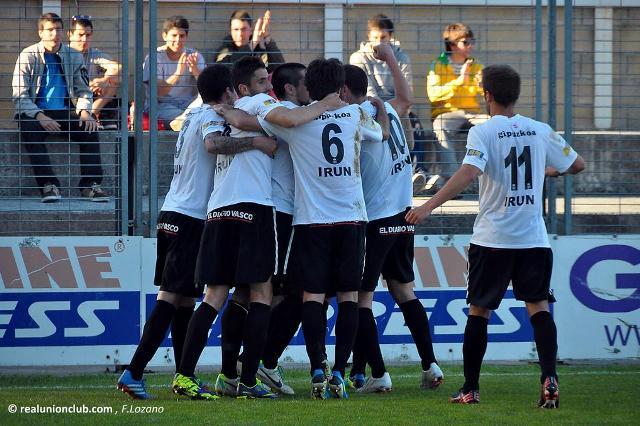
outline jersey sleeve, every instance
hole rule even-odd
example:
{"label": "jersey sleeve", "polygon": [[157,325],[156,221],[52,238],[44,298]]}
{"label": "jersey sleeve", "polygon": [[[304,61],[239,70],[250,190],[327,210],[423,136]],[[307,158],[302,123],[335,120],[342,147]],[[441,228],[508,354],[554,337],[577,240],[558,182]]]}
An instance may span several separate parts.
{"label": "jersey sleeve", "polygon": [[365,111],[362,107],[358,106],[358,109],[360,113],[360,119],[358,125],[361,131],[362,140],[373,142],[382,142],[383,137],[382,130],[380,126],[373,118],[369,113]]}
{"label": "jersey sleeve", "polygon": [[465,157],[462,162],[464,164],[468,164],[476,167],[484,172],[488,159],[488,150],[484,141],[483,141],[481,133],[478,128],[472,127],[469,131],[467,141]]}
{"label": "jersey sleeve", "polygon": [[225,122],[215,111],[211,110],[207,110],[205,111],[201,127],[202,134],[203,140],[209,134],[217,132],[224,133],[225,129]]}
{"label": "jersey sleeve", "polygon": [[282,106],[281,104],[270,96],[266,94],[258,94],[253,97],[252,108],[253,115],[263,118],[270,112],[274,109]]}
{"label": "jersey sleeve", "polygon": [[553,167],[563,174],[573,163],[577,159],[577,154],[564,138],[554,131],[551,127],[547,126],[548,133],[546,139],[547,143],[546,156],[546,164]]}
{"label": "jersey sleeve", "polygon": [[293,129],[288,129],[268,122],[262,116],[258,115],[258,121],[263,130],[270,136],[275,136],[286,141],[293,141],[293,138],[290,138],[291,132],[292,134]]}

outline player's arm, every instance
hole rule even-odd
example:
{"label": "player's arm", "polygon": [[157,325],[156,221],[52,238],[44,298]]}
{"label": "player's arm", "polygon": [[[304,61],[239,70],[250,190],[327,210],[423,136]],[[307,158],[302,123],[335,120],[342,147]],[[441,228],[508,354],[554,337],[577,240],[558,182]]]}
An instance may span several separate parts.
{"label": "player's arm", "polygon": [[322,100],[306,106],[290,109],[283,106],[275,108],[264,117],[267,122],[286,128],[292,128],[310,122],[325,112],[337,109],[346,106],[337,93],[333,93],[328,95]]}
{"label": "player's arm", "polygon": [[230,106],[230,105],[219,104],[214,106],[214,110],[221,116],[223,117],[228,124],[238,129],[246,131],[262,131],[262,128],[259,123],[257,117],[249,114],[244,111]]}
{"label": "player's arm", "polygon": [[550,166],[546,167],[545,171],[545,175],[549,177],[557,177],[565,175],[574,175],[579,173],[585,170],[586,165],[584,160],[579,154],[574,161],[568,169],[563,172],[561,172],[555,168]]}
{"label": "player's arm", "polygon": [[275,140],[266,136],[246,137],[237,138],[226,136],[219,132],[215,132],[205,136],[205,145],[208,152],[214,154],[218,154],[229,155],[256,149],[261,151],[271,157],[276,150],[277,144]]}
{"label": "player's arm", "polygon": [[409,211],[405,217],[408,223],[415,224],[420,222],[429,215],[435,209],[439,207],[447,201],[456,196],[469,186],[483,172],[479,168],[470,164],[463,164],[460,168],[435,195],[422,205]]}
{"label": "player's arm", "polygon": [[395,97],[388,101],[402,118],[408,113],[409,108],[413,105],[414,100],[411,88],[407,79],[403,73],[390,45],[387,42],[374,46],[374,57],[386,63],[392,76],[395,92]]}
{"label": "player's arm", "polygon": [[376,97],[368,98],[372,104],[376,107],[376,114],[375,118],[376,122],[380,125],[382,133],[383,140],[388,140],[390,133],[390,123],[388,115],[387,115],[384,103],[380,98]]}

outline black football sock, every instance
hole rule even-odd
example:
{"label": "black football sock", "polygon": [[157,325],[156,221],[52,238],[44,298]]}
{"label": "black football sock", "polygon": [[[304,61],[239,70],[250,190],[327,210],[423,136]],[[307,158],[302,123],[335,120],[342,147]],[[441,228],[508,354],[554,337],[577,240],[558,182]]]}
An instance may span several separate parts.
{"label": "black football sock", "polygon": [[156,305],[151,312],[142,332],[142,336],[129,365],[129,370],[134,380],[141,380],[144,369],[155,354],[166,336],[177,308],[170,303],[163,300],[156,300]]}
{"label": "black football sock", "polygon": [[406,324],[409,329],[421,359],[422,369],[425,371],[429,369],[432,362],[437,362],[434,354],[432,341],[427,314],[421,302],[417,298],[400,304],[398,304],[403,314]]}
{"label": "black football sock", "polygon": [[297,331],[302,319],[302,300],[299,296],[289,295],[271,311],[271,316],[267,336],[267,340],[262,359],[265,368],[272,369],[276,368],[280,357]]}
{"label": "black football sock", "polygon": [[145,324],[139,344],[128,368],[135,380],[141,380],[142,378],[144,369],[155,353],[166,336],[175,313],[176,309],[171,303],[161,300],[157,300],[155,306]]}
{"label": "black football sock", "polygon": [[176,373],[179,368],[179,363],[182,357],[184,342],[189,322],[194,311],[194,306],[187,307],[181,306],[176,311],[171,326],[171,332],[174,356],[176,367]]}
{"label": "black football sock", "polygon": [[230,300],[222,315],[221,322],[222,331],[221,336],[221,342],[222,364],[221,371],[227,378],[237,378],[237,363],[239,354],[242,344],[247,314],[247,308],[234,300]]}
{"label": "black football sock", "polygon": [[[361,329],[365,323],[359,315],[359,317],[358,330],[356,336],[353,349],[353,359],[352,366],[350,371],[349,376],[353,377],[357,374],[365,374],[367,357],[366,359],[366,337],[365,333],[361,331]],[[360,307],[359,312],[361,316],[361,309],[365,309]]]}
{"label": "black football sock", "polygon": [[218,313],[211,305],[202,302],[193,314],[188,326],[184,346],[183,353],[178,372],[186,376],[193,377],[198,360],[207,343],[209,331]]}
{"label": "black football sock", "polygon": [[358,328],[358,305],[356,302],[346,301],[338,303],[338,313],[336,323],[335,363],[333,367],[333,371],[339,371],[344,378],[345,374],[345,369],[352,350]]}
{"label": "black football sock", "polygon": [[557,330],[553,318],[549,312],[544,311],[534,314],[530,319],[534,333],[534,337],[536,344],[541,370],[541,384],[547,376],[557,377],[556,370],[556,362],[558,345],[557,344]]}
{"label": "black football sock", "polygon": [[463,386],[463,392],[467,393],[472,390],[479,390],[479,379],[482,362],[487,346],[487,333],[488,319],[480,316],[469,315],[465,329],[463,345],[463,361],[465,382]]}
{"label": "black football sock", "polygon": [[311,301],[303,302],[302,317],[302,325],[307,353],[309,358],[312,372],[317,369],[322,369],[322,362],[324,358],[323,350],[324,346],[323,340],[325,335],[326,323],[322,318],[325,313],[322,303]]}
{"label": "black football sock", "polygon": [[[366,355],[366,359],[371,368],[371,377],[378,378],[382,377],[386,370],[379,343],[377,326],[371,309],[367,308],[359,308],[358,329],[358,335],[362,334],[364,342],[364,352]],[[355,364],[355,350],[354,352],[354,366]]]}
{"label": "black football sock", "polygon": [[322,321],[322,336],[320,342],[321,346],[321,350],[324,360],[328,359],[326,348],[327,333],[329,333],[328,326],[328,321],[327,316],[329,304],[326,300],[322,305],[323,309],[323,314],[321,319]]}
{"label": "black football sock", "polygon": [[256,384],[256,373],[259,367],[260,358],[265,346],[270,316],[270,305],[256,302],[250,302],[249,309],[246,319],[244,334],[244,360],[242,365],[241,382],[247,386],[251,387]]}

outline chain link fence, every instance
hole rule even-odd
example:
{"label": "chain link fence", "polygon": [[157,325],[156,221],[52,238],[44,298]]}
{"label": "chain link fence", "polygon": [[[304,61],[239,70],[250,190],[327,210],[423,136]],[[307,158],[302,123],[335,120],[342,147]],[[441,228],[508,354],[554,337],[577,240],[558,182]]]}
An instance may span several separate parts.
{"label": "chain link fence", "polygon": [[[573,1],[573,8],[551,7],[531,1],[515,0],[508,6],[496,1],[399,1],[376,2],[344,1],[235,2],[219,1],[45,1],[16,0],[3,3],[5,13],[0,17],[6,36],[0,46],[0,119],[0,235],[154,235],[155,218],[172,177],[173,154],[177,134],[162,119],[147,132],[149,117],[156,117],[157,96],[145,101],[142,63],[151,46],[163,46],[162,24],[166,18],[179,14],[189,21],[187,46],[200,52],[206,63],[214,63],[231,44],[229,17],[242,8],[253,18],[252,26],[270,10],[269,42],[263,52],[271,67],[277,64],[276,50],[286,61],[306,64],[318,57],[337,57],[347,63],[354,52],[366,47],[370,35],[367,20],[381,13],[393,22],[393,39],[412,66],[408,75],[416,102],[403,123],[409,140],[415,144],[412,152],[416,170],[424,172],[425,182],[417,181],[414,203],[421,203],[430,195],[428,183],[442,184],[435,176],[446,174],[447,166],[456,168],[464,153],[466,136],[465,130],[452,136],[447,153],[438,137],[438,124],[428,92],[427,77],[445,48],[442,32],[448,24],[463,22],[473,31],[472,55],[476,64],[509,63],[522,75],[522,90],[517,112],[549,122],[561,132],[569,128],[567,137],[587,162],[588,171],[575,177],[548,180],[545,212],[551,233],[640,233],[640,122],[634,118],[640,111],[640,29],[640,3],[629,1]],[[55,203],[44,203],[15,114],[12,98],[12,79],[19,52],[39,41],[38,17],[49,10],[60,14],[64,25],[62,45],[71,46],[69,34],[74,16],[91,17],[93,28],[91,47],[99,48],[121,66],[116,103],[98,117],[104,126],[99,130],[100,164],[103,170],[102,189],[109,195],[108,203],[89,202],[81,193],[82,163],[80,146],[68,132],[46,137],[46,145],[63,198]],[[477,185],[457,200],[448,201],[418,232],[427,234],[470,234],[477,209]],[[566,50],[565,11],[569,11],[570,49]],[[135,100],[134,115],[122,116]],[[143,111],[145,103],[152,105],[151,113]],[[133,122],[135,130],[129,131],[127,121]]]}

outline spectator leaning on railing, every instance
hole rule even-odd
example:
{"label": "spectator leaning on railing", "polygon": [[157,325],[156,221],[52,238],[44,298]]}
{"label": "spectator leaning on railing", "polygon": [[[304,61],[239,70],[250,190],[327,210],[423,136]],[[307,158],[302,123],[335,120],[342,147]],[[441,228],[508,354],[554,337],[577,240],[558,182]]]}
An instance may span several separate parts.
{"label": "spectator leaning on railing", "polygon": [[[169,128],[169,123],[181,114],[197,96],[196,80],[205,66],[205,60],[199,52],[192,48],[186,48],[185,44],[188,38],[189,24],[187,19],[181,16],[173,16],[166,19],[163,24],[162,35],[165,44],[157,48],[157,72],[158,120],[164,123],[165,128]],[[149,111],[149,56],[147,55],[143,67],[143,78],[147,94],[147,102],[145,106],[145,111]]]}
{"label": "spectator leaning on railing", "polygon": [[427,95],[431,103],[431,110],[433,122],[433,128],[436,135],[439,148],[440,175],[434,175],[427,184],[428,189],[435,190],[449,179],[457,169],[457,162],[454,144],[462,135],[464,143],[469,128],[487,120],[489,116],[481,113],[479,98],[483,93],[481,82],[483,66],[471,56],[476,41],[470,27],[463,23],[455,23],[447,26],[443,33],[445,49],[431,64],[427,77]]}
{"label": "spectator leaning on railing", "polygon": [[81,53],[88,73],[89,85],[94,97],[92,108],[93,113],[98,117],[99,125],[105,129],[116,129],[119,115],[119,103],[116,97],[120,81],[120,64],[109,55],[97,48],[91,47],[93,35],[93,25],[91,16],[77,15],[72,17],[71,23],[72,27],[68,33],[70,47]]}
{"label": "spectator leaning on railing", "polygon": [[66,132],[71,140],[80,144],[81,179],[79,185],[82,196],[93,201],[108,201],[107,196],[101,188],[102,172],[96,121],[91,113],[92,101],[92,93],[88,85],[87,72],[80,53],[61,43],[63,32],[63,23],[60,17],[52,12],[41,16],[38,22],[38,32],[41,41],[24,49],[18,57],[12,79],[13,92],[12,96],[21,138],[30,157],[34,175],[41,192],[43,202],[54,202],[61,198],[59,181],[54,174],[44,140],[48,133]]}
{"label": "spectator leaning on railing", "polygon": [[252,19],[248,12],[244,10],[235,10],[231,16],[229,22],[230,34],[226,36],[214,57],[215,62],[219,63],[232,64],[239,59],[246,56],[259,56],[271,74],[276,66],[285,62],[283,56],[275,42],[271,37],[269,30],[271,15],[268,9],[262,17],[258,19],[252,33]]}

